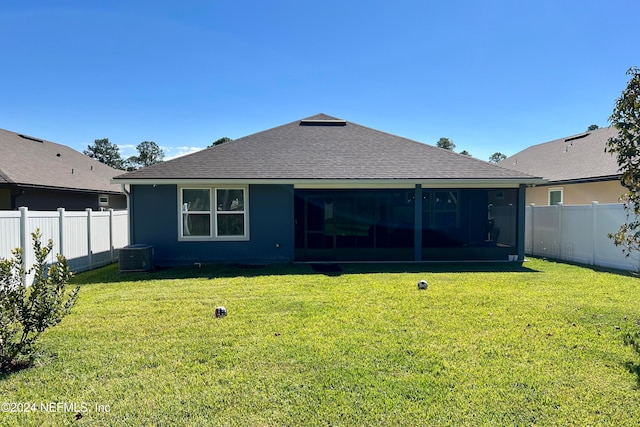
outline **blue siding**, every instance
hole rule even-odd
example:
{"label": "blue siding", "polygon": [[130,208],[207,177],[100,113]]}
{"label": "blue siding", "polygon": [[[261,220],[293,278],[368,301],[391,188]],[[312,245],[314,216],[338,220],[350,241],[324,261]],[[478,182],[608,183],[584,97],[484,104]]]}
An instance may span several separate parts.
{"label": "blue siding", "polygon": [[216,241],[198,242],[178,241],[178,187],[174,185],[132,185],[131,194],[131,210],[132,244],[148,244],[154,246],[154,260],[157,265],[172,265],[200,263],[231,262],[259,263],[266,262],[290,262],[294,259],[293,192],[293,185],[249,185],[249,241]]}

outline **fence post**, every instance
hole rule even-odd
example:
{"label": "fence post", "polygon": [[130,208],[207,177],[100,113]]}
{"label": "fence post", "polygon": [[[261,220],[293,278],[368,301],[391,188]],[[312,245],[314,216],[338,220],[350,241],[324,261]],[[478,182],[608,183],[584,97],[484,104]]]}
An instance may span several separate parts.
{"label": "fence post", "polygon": [[22,276],[22,282],[24,286],[26,283],[27,257],[28,258],[30,246],[27,244],[28,240],[27,235],[28,207],[19,207],[20,215],[20,247],[22,251],[22,266],[25,272]]}
{"label": "fence post", "polygon": [[560,202],[556,205],[558,210],[558,219],[557,217],[558,222],[557,237],[558,251],[557,255],[558,259],[564,259],[562,255],[563,241],[563,231],[562,222],[563,210],[564,206],[562,202]]}
{"label": "fence post", "polygon": [[114,253],[113,232],[113,212],[114,212],[112,208],[111,208],[107,211],[109,211],[109,238],[110,258],[110,262],[114,264]]}
{"label": "fence post", "polygon": [[57,211],[59,215],[59,251],[58,251],[61,255],[65,256],[64,249],[64,232],[65,224],[64,226],[65,220],[65,208],[58,208]]}
{"label": "fence post", "polygon": [[596,255],[597,233],[597,219],[599,202],[595,201],[592,201],[592,231],[592,238],[591,240],[592,252],[591,256],[592,260],[592,265],[596,265],[596,261],[597,257]]}
{"label": "fence post", "polygon": [[91,222],[92,216],[92,209],[90,208],[86,208],[85,210],[87,214],[87,252],[89,267],[89,269],[92,269],[93,265],[92,258],[91,235],[92,226]]}

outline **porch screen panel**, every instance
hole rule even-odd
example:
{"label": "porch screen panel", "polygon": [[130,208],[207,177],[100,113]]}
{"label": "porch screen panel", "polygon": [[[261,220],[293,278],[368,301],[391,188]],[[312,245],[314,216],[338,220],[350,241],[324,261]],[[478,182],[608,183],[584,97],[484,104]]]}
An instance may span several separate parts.
{"label": "porch screen panel", "polygon": [[374,248],[374,232],[373,228],[377,220],[377,216],[375,211],[376,201],[374,194],[369,194],[365,193],[347,197],[337,197],[335,207],[335,224],[336,248]]}
{"label": "porch screen panel", "polygon": [[438,191],[423,189],[422,218],[422,237],[423,247],[453,247],[460,246],[461,223],[460,219],[462,202],[461,198],[463,195],[461,191],[455,190],[438,190]]}
{"label": "porch screen panel", "polygon": [[308,197],[306,205],[306,244],[309,249],[329,249],[333,248],[334,242],[334,199],[331,197]]}

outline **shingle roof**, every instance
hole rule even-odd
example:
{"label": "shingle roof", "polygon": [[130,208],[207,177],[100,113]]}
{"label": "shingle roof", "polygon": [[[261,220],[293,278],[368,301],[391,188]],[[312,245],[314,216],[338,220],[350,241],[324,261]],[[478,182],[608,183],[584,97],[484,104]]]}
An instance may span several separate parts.
{"label": "shingle roof", "polygon": [[583,181],[603,179],[617,179],[620,174],[615,156],[604,151],[608,139],[617,135],[619,131],[614,127],[607,127],[531,146],[500,162],[499,165],[525,173],[541,176],[548,179],[550,183],[569,181]]}
{"label": "shingle roof", "polygon": [[322,114],[318,114],[181,157],[129,173],[115,178],[132,182],[138,179],[223,179],[308,180],[448,179],[531,179],[531,176],[473,158]]}
{"label": "shingle roof", "polygon": [[44,188],[94,192],[101,193],[122,193],[120,185],[109,182],[113,177],[124,172],[103,164],[69,147],[48,141],[0,129],[0,184],[6,184]]}

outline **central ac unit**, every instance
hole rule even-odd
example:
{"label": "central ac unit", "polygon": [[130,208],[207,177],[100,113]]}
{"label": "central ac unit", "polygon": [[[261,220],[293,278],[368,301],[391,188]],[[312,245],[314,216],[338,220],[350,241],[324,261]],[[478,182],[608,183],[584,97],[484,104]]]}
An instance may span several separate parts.
{"label": "central ac unit", "polygon": [[131,245],[119,249],[119,272],[125,272],[148,271],[153,268],[153,247],[149,245],[141,244]]}

